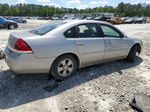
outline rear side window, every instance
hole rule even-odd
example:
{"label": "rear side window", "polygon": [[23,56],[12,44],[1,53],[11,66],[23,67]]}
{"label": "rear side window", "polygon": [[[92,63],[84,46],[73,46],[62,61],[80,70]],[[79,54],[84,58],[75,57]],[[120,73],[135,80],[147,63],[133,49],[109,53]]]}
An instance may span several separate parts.
{"label": "rear side window", "polygon": [[98,33],[96,24],[81,24],[83,25],[78,25],[76,28],[76,33],[79,38],[86,38],[89,37],[87,38],[99,37],[99,33]]}
{"label": "rear side window", "polygon": [[113,28],[109,26],[105,25],[101,25],[101,28],[105,37],[121,37],[121,33]]}
{"label": "rear side window", "polygon": [[42,35],[43,35],[51,31],[56,28],[57,28],[62,25],[66,24],[66,22],[50,22],[50,23],[43,25],[32,30],[30,32],[35,34]]}
{"label": "rear side window", "polygon": [[65,37],[68,38],[74,38],[75,34],[74,36],[74,28],[72,28],[70,29],[64,33]]}

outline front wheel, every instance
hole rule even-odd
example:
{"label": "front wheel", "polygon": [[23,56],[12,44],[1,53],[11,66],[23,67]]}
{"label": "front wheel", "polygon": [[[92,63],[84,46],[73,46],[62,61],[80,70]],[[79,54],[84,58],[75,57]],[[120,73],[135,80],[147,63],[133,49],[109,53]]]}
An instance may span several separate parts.
{"label": "front wheel", "polygon": [[62,56],[56,59],[53,64],[51,70],[51,74],[54,78],[58,80],[62,80],[66,79],[71,76],[75,74],[77,69],[77,62],[75,58],[73,57],[75,56],[69,55],[66,55]]}
{"label": "front wheel", "polygon": [[127,61],[132,62],[134,62],[136,57],[137,47],[137,45],[136,45],[132,47],[129,53],[127,59],[126,57]]}

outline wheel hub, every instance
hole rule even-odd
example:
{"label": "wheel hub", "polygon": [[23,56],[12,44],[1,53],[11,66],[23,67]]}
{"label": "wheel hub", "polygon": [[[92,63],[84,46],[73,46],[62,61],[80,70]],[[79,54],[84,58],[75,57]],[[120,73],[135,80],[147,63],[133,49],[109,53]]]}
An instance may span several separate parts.
{"label": "wheel hub", "polygon": [[64,77],[68,76],[73,72],[74,66],[72,60],[68,59],[63,59],[65,60],[62,60],[59,64],[57,69],[60,76]]}

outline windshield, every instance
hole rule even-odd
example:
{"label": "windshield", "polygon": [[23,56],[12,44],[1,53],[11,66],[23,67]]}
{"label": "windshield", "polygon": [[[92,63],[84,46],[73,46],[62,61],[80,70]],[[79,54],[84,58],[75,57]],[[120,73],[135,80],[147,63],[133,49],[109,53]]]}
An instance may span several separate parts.
{"label": "windshield", "polygon": [[47,33],[60,26],[64,24],[66,24],[66,22],[58,21],[60,22],[56,21],[58,22],[50,22],[41,26],[34,29],[29,32],[40,35],[43,35]]}

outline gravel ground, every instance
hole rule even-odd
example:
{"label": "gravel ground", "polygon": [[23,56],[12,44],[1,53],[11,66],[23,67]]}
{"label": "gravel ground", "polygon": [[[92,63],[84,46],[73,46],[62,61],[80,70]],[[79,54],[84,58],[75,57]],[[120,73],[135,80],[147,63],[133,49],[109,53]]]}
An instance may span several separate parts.
{"label": "gravel ground", "polygon": [[[32,75],[33,74],[25,75],[17,75],[10,70],[8,68],[4,61],[5,60],[0,60],[0,112],[136,112],[129,105],[133,98],[134,93],[142,93],[150,95],[150,36],[150,24],[136,24],[132,25],[116,25],[129,36],[137,37],[143,40],[144,44],[143,52],[137,59],[135,63],[129,63],[124,60],[115,61],[85,68],[82,69],[77,72],[76,75],[66,80],[61,82],[57,82],[53,79],[44,74]],[[18,31],[24,29],[28,29],[32,27],[47,22],[45,21],[30,21],[27,25],[22,25]],[[7,41],[8,36],[11,31],[5,30],[0,30],[1,35],[2,33],[2,39],[0,36],[0,46],[4,45]],[[32,22],[32,25],[28,24]]]}

